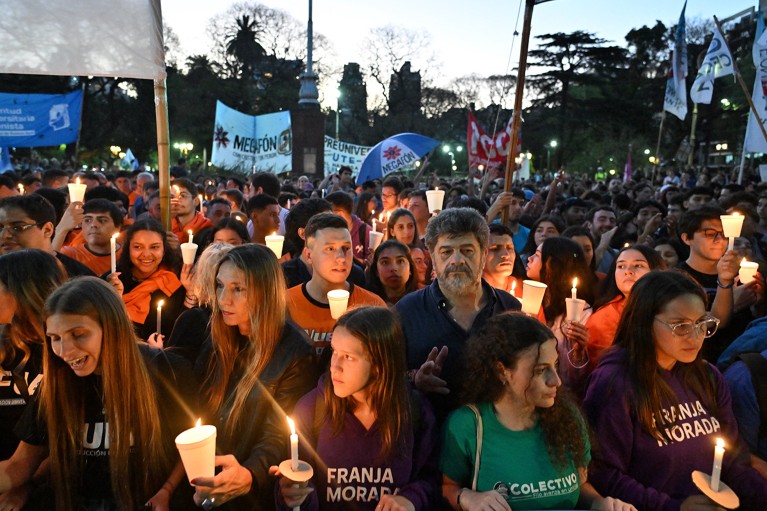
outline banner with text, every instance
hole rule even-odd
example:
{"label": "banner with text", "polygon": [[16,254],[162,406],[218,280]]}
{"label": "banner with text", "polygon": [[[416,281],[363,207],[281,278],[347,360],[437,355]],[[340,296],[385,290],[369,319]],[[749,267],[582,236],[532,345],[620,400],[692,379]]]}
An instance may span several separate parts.
{"label": "banner with text", "polygon": [[732,55],[721,32],[717,29],[714,34],[704,60],[700,66],[699,70],[690,92],[690,97],[694,103],[701,103],[710,104],[713,92],[714,80],[718,78],[734,74],[734,67]]}
{"label": "banner with text", "polygon": [[292,138],[290,113],[286,111],[256,116],[244,114],[227,106],[223,102],[217,101],[213,144],[211,161],[215,166],[246,173],[257,171],[273,172],[277,174],[292,170]]}
{"label": "banner with text", "polygon": [[[505,130],[498,133],[493,137],[485,133],[473,113],[469,111],[468,116],[467,138],[469,166],[482,165],[489,167],[494,167],[505,164],[512,127],[512,119],[509,120]],[[517,149],[517,153],[521,144],[521,137]]]}
{"label": "banner with text", "polygon": [[[757,12],[757,19],[755,39],[752,49],[752,56],[756,70],[752,96],[752,100],[763,124],[767,124],[767,34],[761,8]],[[752,153],[767,153],[767,142],[755,117],[753,111],[749,111],[745,141],[745,152]]]}
{"label": "banner with text", "polygon": [[54,95],[44,94],[20,94],[0,93],[0,146],[23,147],[55,146],[74,142],[78,139],[83,94],[81,90],[70,93]]}
{"label": "banner with text", "polygon": [[340,166],[349,166],[352,170],[352,174],[355,178],[359,173],[362,162],[371,148],[370,146],[364,146],[348,143],[338,140],[326,135],[324,142],[324,172],[326,176],[337,171]]}

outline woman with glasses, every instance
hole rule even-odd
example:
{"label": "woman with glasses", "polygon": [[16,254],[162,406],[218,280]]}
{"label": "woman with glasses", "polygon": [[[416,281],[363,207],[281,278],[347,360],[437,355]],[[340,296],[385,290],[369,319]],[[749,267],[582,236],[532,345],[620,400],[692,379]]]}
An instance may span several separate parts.
{"label": "woman with glasses", "polygon": [[615,347],[605,354],[591,377],[583,405],[586,413],[599,441],[600,449],[594,452],[591,481],[599,493],[608,494],[648,511],[663,510],[718,509],[694,485],[690,474],[695,470],[711,474],[715,440],[722,437],[727,447],[722,466],[721,480],[730,486],[740,498],[741,509],[763,509],[767,498],[767,481],[751,467],[747,449],[739,437],[729,392],[722,376],[716,369],[701,358],[700,351],[705,339],[716,332],[720,321],[706,313],[706,296],[704,290],[688,276],[675,272],[650,272],[635,284],[628,298],[615,339]]}

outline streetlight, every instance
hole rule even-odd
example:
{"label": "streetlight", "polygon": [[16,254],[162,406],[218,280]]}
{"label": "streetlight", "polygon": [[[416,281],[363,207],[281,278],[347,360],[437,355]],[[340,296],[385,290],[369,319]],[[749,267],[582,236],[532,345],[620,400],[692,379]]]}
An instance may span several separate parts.
{"label": "streetlight", "polygon": [[550,153],[551,149],[555,149],[559,143],[555,140],[551,140],[547,147],[547,170],[551,171],[550,160]]}
{"label": "streetlight", "polygon": [[174,148],[176,148],[183,157],[186,157],[188,154],[193,148],[194,147],[192,143],[184,142],[180,142],[182,143],[174,143]]}

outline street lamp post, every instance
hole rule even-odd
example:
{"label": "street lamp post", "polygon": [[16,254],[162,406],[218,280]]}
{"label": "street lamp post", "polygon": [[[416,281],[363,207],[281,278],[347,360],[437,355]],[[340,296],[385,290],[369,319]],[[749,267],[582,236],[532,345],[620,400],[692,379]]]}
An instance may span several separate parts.
{"label": "street lamp post", "polygon": [[339,121],[341,109],[340,106],[341,91],[337,89],[336,94],[336,100],[337,98],[335,117],[335,137],[336,141],[340,141],[339,134]]}
{"label": "street lamp post", "polygon": [[551,169],[550,160],[550,155],[551,149],[555,149],[556,148],[558,144],[556,140],[552,140],[547,146],[547,169],[550,173]]}

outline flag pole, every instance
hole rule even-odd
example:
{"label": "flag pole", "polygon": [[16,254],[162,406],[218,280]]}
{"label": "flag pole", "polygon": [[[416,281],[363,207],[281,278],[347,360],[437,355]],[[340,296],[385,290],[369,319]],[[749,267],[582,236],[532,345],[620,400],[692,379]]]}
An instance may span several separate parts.
{"label": "flag pole", "polygon": [[[507,192],[511,191],[513,174],[515,169],[515,154],[519,138],[519,133],[521,126],[521,114],[527,58],[531,28],[532,17],[535,0],[526,0],[519,62],[515,96],[515,101],[512,119],[512,129],[507,154],[504,183],[504,191]],[[502,223],[505,224],[508,220],[509,212],[509,208],[505,207],[502,211]]]}
{"label": "flag pole", "polygon": [[696,138],[696,130],[698,114],[698,104],[693,102],[694,106],[691,123],[690,146],[690,151],[688,155],[687,162],[688,167],[692,167],[694,158]]}
{"label": "flag pole", "polygon": [[655,159],[653,165],[651,177],[651,183],[655,176],[657,167],[660,160],[659,157],[660,146],[662,138],[662,135],[666,114],[665,108],[662,113],[662,114],[656,146],[655,155]]}
{"label": "flag pole", "polygon": [[158,162],[158,169],[161,215],[163,225],[167,232],[171,230],[170,194],[169,153],[169,130],[166,85],[166,79],[154,79],[155,111],[157,134]]}
{"label": "flag pole", "polygon": [[[733,70],[737,80],[743,91],[754,117],[757,121],[765,141],[767,141],[767,131],[759,113],[754,105],[752,97],[739,71],[735,58],[733,56],[732,60]],[[732,55],[729,45],[724,33],[720,22],[716,16],[713,16],[715,23],[724,43],[727,48],[728,52]]]}
{"label": "flag pole", "polygon": [[81,107],[77,137],[75,145],[75,162],[78,167],[79,172],[79,153],[80,143],[82,128],[82,123],[84,110],[85,98],[85,82],[83,82],[81,87],[82,93]]}

